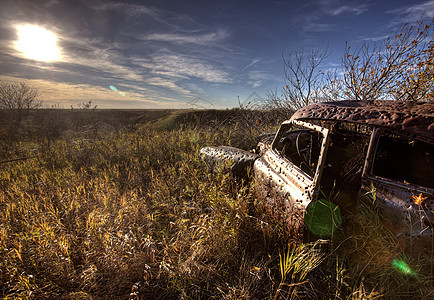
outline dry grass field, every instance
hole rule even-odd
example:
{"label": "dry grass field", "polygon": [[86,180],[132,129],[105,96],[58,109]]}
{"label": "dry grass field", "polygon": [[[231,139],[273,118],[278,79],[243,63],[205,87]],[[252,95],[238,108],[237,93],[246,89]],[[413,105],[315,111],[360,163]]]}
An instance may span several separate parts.
{"label": "dry grass field", "polygon": [[[222,172],[211,173],[199,157],[199,148],[209,145],[230,145],[246,149],[253,148],[260,133],[265,130],[276,129],[278,122],[272,118],[259,118],[257,112],[243,110],[202,112],[164,111],[107,111],[101,110],[77,111],[52,109],[38,111],[23,119],[20,124],[4,121],[1,128],[0,159],[0,296],[5,299],[381,299],[434,299],[433,256],[420,258],[401,253],[393,237],[381,226],[377,214],[364,207],[336,233],[331,240],[306,243],[283,234],[282,224],[270,221],[255,193],[255,182],[235,182],[231,176]],[[5,121],[7,112],[2,112]]]}

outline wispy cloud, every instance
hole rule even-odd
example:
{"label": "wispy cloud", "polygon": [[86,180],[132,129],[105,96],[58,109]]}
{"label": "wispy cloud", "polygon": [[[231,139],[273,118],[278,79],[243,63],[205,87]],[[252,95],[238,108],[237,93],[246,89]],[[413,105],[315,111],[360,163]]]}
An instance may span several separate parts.
{"label": "wispy cloud", "polygon": [[362,41],[366,41],[377,42],[388,38],[388,35],[382,35],[384,36],[379,36],[371,37],[363,38]]}
{"label": "wispy cloud", "polygon": [[186,87],[190,90],[194,92],[200,94],[204,94],[202,95],[206,94],[205,90],[199,87],[195,84],[191,83],[187,83],[189,84],[186,84]]}
{"label": "wispy cloud", "polygon": [[146,83],[151,85],[163,87],[174,91],[181,94],[186,95],[191,95],[191,93],[190,91],[180,87],[173,82],[169,79],[167,79],[159,77],[153,77],[146,80]]}
{"label": "wispy cloud", "polygon": [[265,71],[254,70],[250,72],[248,76],[249,80],[248,79],[247,83],[254,88],[257,88],[261,86],[266,82],[271,81],[280,81],[280,78],[276,78],[276,76],[271,74],[270,73]]}
{"label": "wispy cloud", "polygon": [[248,84],[252,86],[253,88],[257,88],[261,86],[262,85],[262,81],[248,81]]}
{"label": "wispy cloud", "polygon": [[402,16],[402,20],[407,21],[416,21],[422,18],[434,18],[434,0],[430,0],[423,3],[412,5],[407,6],[396,9],[390,11],[390,13],[393,13]]}
{"label": "wispy cloud", "polygon": [[218,68],[214,65],[203,61],[199,59],[190,58],[186,56],[173,54],[166,55],[159,55],[152,58],[152,62],[156,64],[152,71],[153,73],[172,77],[183,78],[187,78],[192,77],[201,79],[205,81],[217,83],[226,83],[230,82],[229,75],[227,72]]}
{"label": "wispy cloud", "polygon": [[247,69],[260,62],[262,59],[258,57],[254,58],[243,70],[243,71]]}
{"label": "wispy cloud", "polygon": [[189,43],[193,44],[202,45],[210,44],[220,42],[229,36],[229,34],[227,30],[220,29],[215,32],[197,35],[176,34],[164,33],[157,33],[146,35],[141,37],[142,39],[147,40],[167,42],[179,44],[184,44]]}
{"label": "wispy cloud", "polygon": [[332,24],[319,23],[315,23],[313,22],[314,23],[309,23],[304,26],[303,30],[307,32],[325,32],[333,30],[335,26]]}
{"label": "wispy cloud", "polygon": [[237,73],[233,76],[233,80],[239,77],[243,73],[251,67],[255,65],[261,61],[263,59],[261,58],[257,57],[252,60],[243,68]]}
{"label": "wispy cloud", "polygon": [[344,14],[355,15],[359,15],[367,11],[369,7],[365,4],[357,4],[351,5],[351,2],[345,1],[348,3],[342,4],[341,5],[342,1],[338,0],[321,0],[320,3],[322,10],[326,13],[331,15],[336,16]]}
{"label": "wispy cloud", "polygon": [[[2,41],[1,53],[17,58],[16,64],[35,69],[37,68],[48,72],[67,73],[70,75],[82,75],[86,73],[92,74],[96,77],[100,76],[104,78],[120,78],[125,80],[138,81],[144,80],[139,69],[128,66],[128,57],[126,57],[109,43],[99,38],[87,36],[86,34],[79,35],[78,32],[72,31],[57,31],[61,56],[59,61],[55,63],[46,63],[36,62],[25,58],[20,52],[15,49],[15,44],[13,40]],[[15,30],[16,24],[12,22],[8,24],[11,31]]]}
{"label": "wispy cloud", "polygon": [[[109,2],[105,3],[101,3],[94,5],[88,4],[97,10],[105,10],[126,15],[130,19],[132,19],[128,21],[135,22],[140,22],[140,18],[144,16],[153,20],[148,23],[148,27],[156,27],[160,28],[162,25],[173,30],[184,30],[186,24],[190,24],[199,25],[194,19],[188,16],[173,12],[167,10],[159,9],[153,6],[147,6],[139,4],[135,4],[118,2]],[[159,26],[155,26],[156,23]]]}
{"label": "wispy cloud", "polygon": [[156,18],[158,18],[159,14],[157,9],[141,5],[125,3],[117,2],[108,2],[106,3],[99,3],[95,5],[91,5],[94,9],[99,10],[110,10],[124,13],[130,16],[136,16],[144,14],[152,16]]}
{"label": "wispy cloud", "polygon": [[59,3],[57,0],[48,0],[44,5],[45,8],[47,8],[53,5],[55,5]]}
{"label": "wispy cloud", "polygon": [[366,6],[367,5],[351,6],[344,5],[344,6],[337,7],[326,11],[328,13],[334,16],[345,14],[359,15],[367,11],[368,10]]}

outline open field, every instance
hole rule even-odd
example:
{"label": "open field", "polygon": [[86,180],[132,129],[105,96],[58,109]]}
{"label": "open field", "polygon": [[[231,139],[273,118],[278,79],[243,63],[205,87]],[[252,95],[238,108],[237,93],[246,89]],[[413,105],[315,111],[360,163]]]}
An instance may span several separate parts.
{"label": "open field", "polygon": [[[1,128],[0,162],[0,296],[6,299],[228,299],[433,299],[434,257],[416,257],[401,253],[393,237],[380,224],[378,215],[363,206],[357,215],[347,221],[331,240],[306,243],[283,234],[283,225],[269,219],[255,191],[254,182],[237,183],[226,173],[210,173],[199,157],[200,148],[209,145],[230,145],[246,149],[254,148],[261,131],[277,129],[279,122],[265,113],[245,110],[213,111],[55,110],[37,111],[16,123],[4,121]],[[2,111],[2,120],[7,120],[7,112]],[[6,162],[18,158],[28,159]]]}

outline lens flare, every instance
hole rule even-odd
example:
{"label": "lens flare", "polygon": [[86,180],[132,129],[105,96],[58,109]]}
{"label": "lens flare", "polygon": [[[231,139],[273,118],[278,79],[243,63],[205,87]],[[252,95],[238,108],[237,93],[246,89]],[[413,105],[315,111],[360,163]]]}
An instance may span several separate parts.
{"label": "lens flare", "polygon": [[408,265],[404,260],[400,259],[394,259],[392,263],[392,265],[394,268],[402,273],[413,276],[416,276],[416,274]]}
{"label": "lens flare", "polygon": [[340,226],[342,222],[341,214],[338,206],[324,199],[322,199],[312,202],[308,205],[304,219],[305,224],[313,234],[317,235],[321,237],[331,236]]}
{"label": "lens flare", "polygon": [[119,94],[119,95],[125,97],[126,95],[126,93],[118,90],[114,85],[110,85],[109,87],[112,91],[120,93]]}

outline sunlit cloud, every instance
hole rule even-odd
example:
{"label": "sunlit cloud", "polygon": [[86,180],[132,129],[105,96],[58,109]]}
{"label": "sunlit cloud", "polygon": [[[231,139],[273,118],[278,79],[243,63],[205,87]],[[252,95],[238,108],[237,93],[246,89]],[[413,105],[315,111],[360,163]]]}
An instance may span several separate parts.
{"label": "sunlit cloud", "polygon": [[[40,93],[47,103],[59,102],[63,103],[84,101],[88,98],[95,102],[104,99],[109,103],[117,101],[140,104],[160,106],[160,102],[172,101],[175,106],[190,101],[192,97],[205,96],[216,100],[215,95],[209,96],[207,92],[215,92],[220,84],[230,84],[235,83],[233,71],[240,67],[240,48],[234,50],[228,38],[232,35],[226,24],[215,30],[215,25],[200,24],[196,18],[163,8],[107,1],[103,3],[91,3],[80,6],[80,13],[87,17],[94,16],[85,24],[66,16],[65,23],[60,15],[49,15],[43,26],[54,30],[61,55],[57,60],[49,63],[24,59],[24,53],[17,51],[13,40],[8,37],[2,37],[0,47],[3,55],[13,66],[1,74],[15,77],[19,81],[30,80],[34,85],[41,84]],[[64,9],[71,6],[63,2],[54,0],[45,2],[46,6],[40,7],[29,1],[26,10],[32,8],[33,15],[37,17],[49,11]],[[13,18],[14,13],[10,8],[9,13],[0,12],[0,16],[10,16],[10,20],[0,25],[7,29],[9,35],[15,33],[15,25],[20,23],[20,18]],[[109,19],[116,15],[121,21],[121,27],[113,27],[116,32],[112,36],[103,30]],[[245,69],[254,67],[261,58],[252,58]],[[249,88],[247,73],[243,79],[242,85]],[[130,31],[125,28],[137,28],[144,23],[149,24],[141,29]],[[106,105],[97,104],[101,109]],[[116,91],[109,88],[116,87]]]}
{"label": "sunlit cloud", "polygon": [[128,66],[128,58],[121,54],[108,44],[99,39],[82,36],[76,36],[67,31],[60,38],[60,42],[64,47],[61,57],[56,43],[57,39],[53,33],[37,26],[29,25],[15,25],[16,28],[23,31],[24,40],[16,43],[5,43],[3,53],[20,58],[30,58],[40,61],[51,62],[51,64],[34,64],[30,65],[24,61],[18,63],[25,65],[29,68],[44,70],[50,72],[56,72],[80,76],[85,73],[92,74],[97,78],[99,76],[105,78],[118,78],[123,80],[138,81],[143,81],[142,69],[132,66]]}

